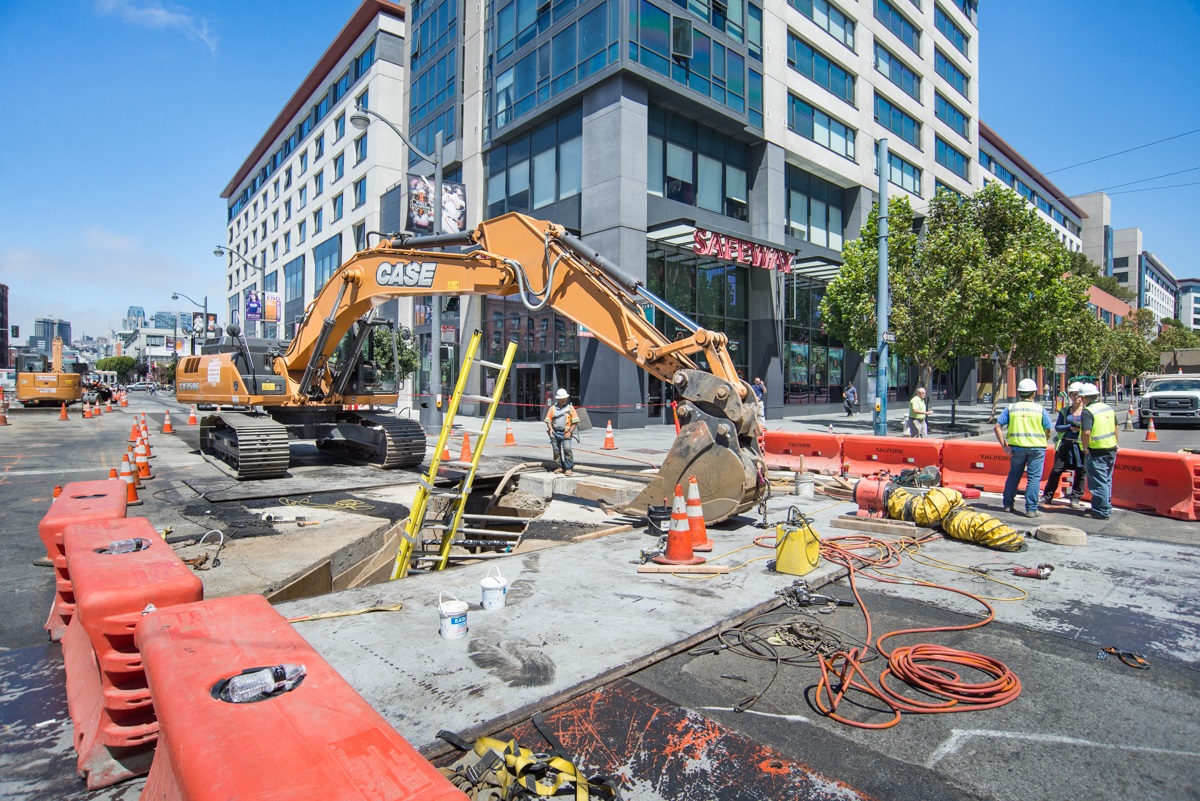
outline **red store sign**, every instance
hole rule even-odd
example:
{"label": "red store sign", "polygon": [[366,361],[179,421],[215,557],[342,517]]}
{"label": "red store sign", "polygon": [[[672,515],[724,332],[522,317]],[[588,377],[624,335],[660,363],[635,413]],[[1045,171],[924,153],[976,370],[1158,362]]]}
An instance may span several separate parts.
{"label": "red store sign", "polygon": [[784,250],[741,240],[737,238],[698,228],[694,231],[693,251],[698,255],[710,256],[766,269],[777,270],[787,274],[791,272],[795,254]]}

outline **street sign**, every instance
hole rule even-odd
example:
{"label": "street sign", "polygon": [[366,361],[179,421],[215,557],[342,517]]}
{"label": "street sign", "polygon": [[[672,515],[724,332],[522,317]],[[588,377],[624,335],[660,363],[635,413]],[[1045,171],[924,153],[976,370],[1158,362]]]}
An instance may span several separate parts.
{"label": "street sign", "polygon": [[1056,356],[1055,363],[1055,371],[1059,373],[1066,373],[1066,354],[1060,354]]}
{"label": "street sign", "polygon": [[894,332],[888,331],[883,333],[882,338],[883,342],[889,344],[895,344],[896,338]]}

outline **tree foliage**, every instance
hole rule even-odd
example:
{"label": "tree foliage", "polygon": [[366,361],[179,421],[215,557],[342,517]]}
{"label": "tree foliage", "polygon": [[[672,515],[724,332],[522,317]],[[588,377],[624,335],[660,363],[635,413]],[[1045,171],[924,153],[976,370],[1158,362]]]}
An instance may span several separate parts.
{"label": "tree foliage", "polygon": [[1123,286],[1113,277],[1104,275],[1099,266],[1090,261],[1083,252],[1074,251],[1069,254],[1070,263],[1069,270],[1073,275],[1077,275],[1088,279],[1092,285],[1124,302],[1129,303],[1135,299],[1136,295],[1133,291]]}
{"label": "tree foliage", "polygon": [[1162,329],[1153,342],[1154,351],[1161,353],[1181,349],[1195,348],[1200,347],[1200,339],[1196,333],[1185,327],[1179,321],[1164,317]]}
{"label": "tree foliage", "polygon": [[136,360],[132,357],[126,356],[100,358],[95,364],[95,370],[112,371],[116,373],[120,383],[127,383],[134,374],[137,364]]}
{"label": "tree foliage", "polygon": [[1159,352],[1152,343],[1157,327],[1157,322],[1151,309],[1142,308],[1134,311],[1112,330],[1112,359],[1108,372],[1126,376],[1136,376],[1145,372],[1156,372],[1159,366]]}
{"label": "tree foliage", "polygon": [[399,360],[400,374],[399,380],[404,381],[416,372],[420,365],[420,356],[414,345],[411,331],[403,326],[394,329],[376,325],[371,332],[371,342],[380,378],[386,381],[395,380],[395,366],[392,354],[392,341],[395,341]]}

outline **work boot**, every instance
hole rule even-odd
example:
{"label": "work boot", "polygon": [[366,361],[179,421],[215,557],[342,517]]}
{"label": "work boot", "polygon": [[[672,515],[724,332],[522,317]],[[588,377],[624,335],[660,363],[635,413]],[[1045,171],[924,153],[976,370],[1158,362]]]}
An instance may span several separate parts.
{"label": "work boot", "polygon": [[1024,517],[1029,518],[1039,518],[1043,516],[1041,512],[1037,510],[1027,510],[1022,513]]}
{"label": "work boot", "polygon": [[1002,510],[1006,513],[1012,514],[1015,513],[1013,505],[1005,505]]}
{"label": "work boot", "polygon": [[1083,505],[1079,499],[1072,498],[1070,502],[1070,508],[1073,510],[1081,510],[1084,508]]}
{"label": "work boot", "polygon": [[562,467],[557,467],[554,471],[554,473],[558,474],[562,474],[564,471]]}
{"label": "work boot", "polygon": [[568,469],[564,471],[564,475],[568,477],[569,477],[573,476],[573,471],[569,469]]}

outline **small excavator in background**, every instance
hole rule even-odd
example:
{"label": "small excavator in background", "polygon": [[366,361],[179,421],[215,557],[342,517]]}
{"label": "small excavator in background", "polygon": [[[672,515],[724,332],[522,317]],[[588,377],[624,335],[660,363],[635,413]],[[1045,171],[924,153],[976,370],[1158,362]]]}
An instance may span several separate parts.
{"label": "small excavator in background", "polygon": [[[229,463],[243,480],[284,476],[289,464],[289,436],[315,439],[321,449],[339,451],[384,468],[417,466],[426,456],[426,435],[420,424],[385,412],[354,410],[355,405],[395,405],[400,385],[380,381],[376,365],[386,354],[371,353],[370,330],[383,323],[375,319],[376,308],[397,297],[476,294],[517,297],[530,311],[552,310],[586,327],[594,336],[676,390],[682,429],[655,479],[622,511],[641,515],[693,475],[697,477],[706,520],[714,523],[757,505],[766,488],[755,395],[733,366],[725,333],[706,330],[559,225],[510,212],[462,233],[386,239],[348,259],[332,276],[309,305],[293,339],[283,342],[246,339],[235,324],[219,346],[208,346],[204,354],[179,361],[175,396],[179,403],[239,408],[240,412],[220,408],[201,420],[201,451]],[[647,320],[641,304],[651,303],[687,333],[673,342]],[[693,355],[702,357],[709,370],[699,369]]]}
{"label": "small excavator in background", "polygon": [[45,356],[40,354],[26,354],[18,357],[18,371],[16,379],[16,400],[26,407],[58,407],[64,404],[68,406],[81,401],[83,397],[83,378],[80,374],[63,370],[63,340],[56,336],[52,342],[52,355],[49,365]]}

